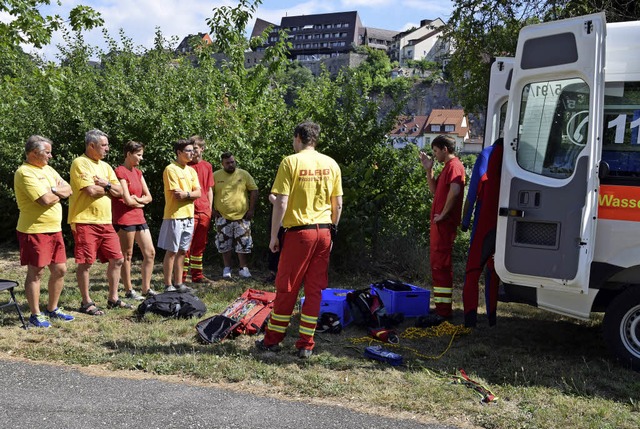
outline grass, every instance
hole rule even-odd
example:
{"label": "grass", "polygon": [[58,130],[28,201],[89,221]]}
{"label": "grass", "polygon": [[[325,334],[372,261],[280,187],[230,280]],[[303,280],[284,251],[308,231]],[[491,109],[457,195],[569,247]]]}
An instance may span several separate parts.
{"label": "grass", "polygon": [[[60,303],[78,317],[71,323],[55,322],[52,330],[21,330],[16,311],[0,311],[0,357],[15,357],[117,372],[128,376],[167,377],[178,382],[218,386],[282,398],[336,404],[362,411],[425,422],[437,422],[463,427],[506,428],[635,428],[640,427],[640,375],[620,367],[609,357],[602,341],[599,318],[582,323],[518,304],[500,303],[498,311],[498,326],[489,328],[483,315],[479,315],[478,328],[467,334],[406,338],[406,329],[412,326],[413,319],[407,319],[398,331],[405,336],[394,350],[404,356],[405,365],[397,368],[362,357],[364,346],[373,343],[359,327],[349,326],[340,335],[318,334],[316,354],[309,360],[297,359],[293,345],[297,330],[296,316],[280,354],[257,352],[253,346],[256,337],[242,336],[214,345],[201,345],[195,338],[195,320],[167,320],[151,315],[140,321],[128,310],[110,310],[104,317],[91,317],[73,312],[80,306],[80,296],[75,283],[75,264],[69,259],[66,285]],[[196,292],[208,307],[207,316],[219,313],[248,287],[274,290],[259,281],[265,274],[255,271],[253,280],[219,281],[214,287],[200,288]],[[17,299],[28,314],[23,287],[25,269],[19,266],[15,249],[0,249],[1,277],[19,281]],[[460,368],[499,397],[497,402],[487,405],[480,402],[481,396],[452,377]],[[107,289],[103,265],[97,264],[92,270],[92,298],[105,308]],[[380,278],[331,276],[330,288],[361,288]],[[454,297],[456,310],[453,323],[462,323],[459,289]],[[157,265],[154,280],[161,284],[161,267]],[[46,301],[46,277],[43,282],[42,306]],[[134,265],[134,279],[139,279],[139,265]]]}

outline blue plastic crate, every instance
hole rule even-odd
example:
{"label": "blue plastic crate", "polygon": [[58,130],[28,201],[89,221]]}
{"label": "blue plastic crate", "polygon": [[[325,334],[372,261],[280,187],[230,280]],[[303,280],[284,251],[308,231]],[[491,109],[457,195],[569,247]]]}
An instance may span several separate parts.
{"label": "blue plastic crate", "polygon": [[384,282],[371,285],[372,290],[380,297],[386,309],[387,313],[403,313],[405,317],[417,317],[429,314],[430,298],[430,291],[410,284],[400,283],[407,286],[412,290],[403,291],[399,291],[388,289],[384,287]]}
{"label": "blue plastic crate", "polygon": [[[351,292],[354,290],[346,289],[331,289],[329,288],[322,291],[322,298],[319,316],[323,313],[328,312],[337,314],[343,327],[348,326],[353,320],[348,303],[347,304],[346,297],[347,293]],[[301,307],[304,302],[305,297],[301,297]]]}

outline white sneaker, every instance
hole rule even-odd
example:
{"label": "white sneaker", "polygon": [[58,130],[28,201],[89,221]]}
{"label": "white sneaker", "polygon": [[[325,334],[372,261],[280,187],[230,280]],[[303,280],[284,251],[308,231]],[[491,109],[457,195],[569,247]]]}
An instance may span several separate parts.
{"label": "white sneaker", "polygon": [[245,267],[240,270],[239,269],[239,273],[240,277],[246,278],[250,278],[251,276],[251,274],[248,268],[249,267]]}
{"label": "white sneaker", "polygon": [[224,267],[222,277],[227,279],[231,279],[231,268],[229,267]]}

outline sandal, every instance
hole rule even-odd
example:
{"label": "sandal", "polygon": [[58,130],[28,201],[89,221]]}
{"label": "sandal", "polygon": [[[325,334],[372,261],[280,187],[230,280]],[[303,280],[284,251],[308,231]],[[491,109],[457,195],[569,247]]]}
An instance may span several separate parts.
{"label": "sandal", "polygon": [[94,302],[89,302],[85,304],[80,305],[79,312],[85,314],[93,316],[100,316],[106,314],[101,309],[96,306]]}
{"label": "sandal", "polygon": [[110,309],[118,308],[133,309],[133,306],[118,299],[115,303],[109,300],[107,302],[107,308]]}

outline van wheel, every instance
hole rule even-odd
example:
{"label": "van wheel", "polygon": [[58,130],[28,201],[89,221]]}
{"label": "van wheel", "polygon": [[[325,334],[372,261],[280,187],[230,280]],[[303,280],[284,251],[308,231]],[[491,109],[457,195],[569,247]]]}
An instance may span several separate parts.
{"label": "van wheel", "polygon": [[640,286],[632,286],[625,290],[613,299],[607,308],[603,322],[604,336],[610,350],[623,365],[630,367],[636,371],[640,371]]}

